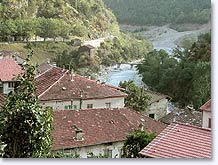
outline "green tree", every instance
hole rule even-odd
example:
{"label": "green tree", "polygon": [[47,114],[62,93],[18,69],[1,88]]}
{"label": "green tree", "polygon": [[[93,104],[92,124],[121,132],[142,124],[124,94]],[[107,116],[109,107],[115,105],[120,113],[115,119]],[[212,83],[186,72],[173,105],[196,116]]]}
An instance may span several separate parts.
{"label": "green tree", "polygon": [[146,111],[148,104],[148,100],[149,102],[150,98],[147,94],[142,87],[140,87],[136,86],[132,80],[128,81],[120,82],[119,87],[124,88],[126,93],[129,95],[125,98],[125,106],[130,107],[137,111],[144,112]]}
{"label": "green tree", "polygon": [[0,130],[1,140],[7,145],[4,150],[4,158],[18,158],[41,157],[45,157],[49,153],[52,142],[51,137],[52,124],[53,118],[51,109],[45,108],[44,110],[40,107],[38,99],[35,93],[36,88],[34,84],[34,78],[36,70],[36,67],[31,64],[30,61],[32,54],[30,54],[26,60],[26,63],[22,66],[23,70],[23,73],[19,75],[17,79],[18,83],[15,88],[14,91],[9,94],[5,105],[0,114]]}
{"label": "green tree", "polygon": [[211,54],[211,44],[210,33],[209,33],[199,36],[198,41],[188,47],[191,49],[174,49],[173,56],[169,56],[166,52],[162,50],[158,51],[155,50],[147,54],[144,59],[142,64],[139,64],[137,67],[140,74],[142,75],[144,83],[154,90],[168,95],[172,97],[173,101],[178,102],[181,107],[187,106],[189,104],[193,104],[196,109],[197,109],[205,102],[210,98],[211,90],[210,92],[211,80],[211,64],[210,60]]}
{"label": "green tree", "polygon": [[145,131],[137,130],[128,135],[123,147],[123,153],[122,157],[129,158],[138,158],[140,157],[139,152],[151,142],[156,136],[156,134],[150,133]]}

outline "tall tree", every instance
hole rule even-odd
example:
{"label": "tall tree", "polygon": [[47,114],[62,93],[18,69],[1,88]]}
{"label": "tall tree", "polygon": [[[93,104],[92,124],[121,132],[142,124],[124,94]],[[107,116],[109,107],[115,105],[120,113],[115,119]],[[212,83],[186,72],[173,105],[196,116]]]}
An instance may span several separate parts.
{"label": "tall tree", "polygon": [[14,92],[11,92],[8,97],[4,108],[0,113],[0,133],[2,142],[7,145],[4,149],[4,158],[17,158],[40,157],[44,157],[48,153],[49,153],[52,142],[51,137],[52,124],[53,118],[51,110],[47,108],[43,109],[40,107],[38,99],[35,93],[36,88],[34,84],[34,79],[36,68],[29,62],[32,55],[31,53],[26,60],[26,63],[22,67],[24,72],[17,77],[18,85],[15,86]]}

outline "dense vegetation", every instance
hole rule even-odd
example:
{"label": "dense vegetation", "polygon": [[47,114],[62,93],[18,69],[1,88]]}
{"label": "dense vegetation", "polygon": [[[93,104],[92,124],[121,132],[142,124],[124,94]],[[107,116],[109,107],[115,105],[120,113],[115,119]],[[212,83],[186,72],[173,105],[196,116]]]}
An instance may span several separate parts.
{"label": "dense vegetation", "polygon": [[52,128],[53,117],[51,109],[47,108],[42,109],[39,104],[38,98],[35,94],[36,86],[35,88],[34,82],[36,70],[36,67],[30,63],[30,56],[28,56],[27,63],[22,66],[23,70],[23,74],[19,75],[17,79],[18,81],[15,87],[14,92],[10,92],[7,98],[6,104],[1,111],[0,116],[0,130],[1,140],[5,145],[3,153],[3,157],[8,158],[24,158],[45,157],[49,154],[52,143],[51,132]]}
{"label": "dense vegetation", "polygon": [[125,99],[125,107],[130,107],[135,110],[141,112],[146,112],[149,100],[151,99],[150,96],[148,96],[144,89],[141,87],[136,86],[132,80],[128,81],[120,82],[119,87],[123,88],[128,95]]}
{"label": "dense vegetation", "polygon": [[135,130],[135,131],[130,133],[127,137],[127,139],[124,144],[123,149],[123,153],[122,157],[125,158],[137,158],[141,157],[139,153],[142,149],[148,145],[156,136],[156,134],[149,133],[149,132],[143,130],[143,129],[141,130]]}
{"label": "dense vegetation", "polygon": [[136,59],[140,59],[144,57],[145,54],[149,52],[150,51],[152,47],[147,41],[143,40],[139,40],[126,34],[120,34],[120,35],[112,39],[108,39],[103,43],[102,43],[100,47],[96,49],[95,54],[94,56],[88,56],[90,55],[86,52],[80,52],[78,48],[78,47],[72,50],[73,51],[64,50],[62,54],[58,55],[54,60],[56,61],[58,66],[63,67],[64,64],[67,69],[75,69],[73,70],[81,75],[83,75],[88,76],[99,71],[100,67],[100,65],[109,66],[113,64],[118,63],[129,61]]}
{"label": "dense vegetation", "polygon": [[169,56],[166,51],[162,50],[158,51],[154,50],[146,55],[142,64],[138,65],[139,72],[143,77],[143,81],[154,90],[168,95],[172,97],[174,102],[178,102],[181,106],[185,106],[189,104],[193,104],[195,108],[198,108],[204,103],[211,97],[211,33],[206,33],[206,34],[199,36],[198,40],[188,48],[182,49],[174,49],[173,56]]}
{"label": "dense vegetation", "polygon": [[28,40],[34,37],[38,36],[44,38],[53,38],[54,40],[58,37],[61,37],[63,39],[67,39],[70,37],[77,36],[85,38],[96,38],[100,36],[108,35],[109,32],[115,34],[119,32],[119,28],[117,24],[115,16],[113,15],[111,11],[106,9],[102,0],[78,0],[74,1],[70,0],[33,0],[29,1],[23,0],[15,1],[17,0],[0,0],[0,40],[5,41],[15,41]]}
{"label": "dense vegetation", "polygon": [[177,24],[190,23],[196,23],[203,24],[208,22],[210,16],[211,8],[211,0],[104,0],[107,6],[112,9],[117,18],[119,23],[129,24],[134,25],[161,25],[169,23]]}

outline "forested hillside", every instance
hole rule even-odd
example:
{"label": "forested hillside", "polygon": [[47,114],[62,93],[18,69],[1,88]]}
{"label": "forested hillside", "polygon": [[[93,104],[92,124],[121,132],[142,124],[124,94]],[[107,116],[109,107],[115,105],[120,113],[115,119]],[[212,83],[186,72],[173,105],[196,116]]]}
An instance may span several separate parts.
{"label": "forested hillside", "polygon": [[114,34],[119,33],[119,28],[115,17],[110,10],[107,10],[102,0],[74,0],[76,1],[68,0],[4,0],[0,0],[0,39],[3,41],[13,40],[17,41],[26,39],[27,40],[35,36],[39,36],[45,39],[48,38],[54,38],[61,37],[67,39],[70,37],[77,36],[87,38],[96,38],[101,37],[110,33]]}
{"label": "forested hillside", "polygon": [[203,24],[208,22],[210,16],[211,10],[211,0],[104,0],[107,6],[112,9],[117,18],[119,23],[135,25],[163,25],[168,23],[177,24],[190,23],[194,23]]}

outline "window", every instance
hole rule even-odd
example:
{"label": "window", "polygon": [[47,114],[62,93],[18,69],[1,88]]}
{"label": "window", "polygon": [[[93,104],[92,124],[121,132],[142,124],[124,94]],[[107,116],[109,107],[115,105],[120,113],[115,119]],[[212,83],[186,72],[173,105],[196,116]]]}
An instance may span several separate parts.
{"label": "window", "polygon": [[106,108],[111,108],[111,103],[109,102],[110,103],[106,103]]}
{"label": "window", "polygon": [[9,82],[8,85],[9,88],[14,88],[15,84],[14,82]]}
{"label": "window", "polygon": [[93,108],[93,104],[87,104],[87,107],[88,109]]}
{"label": "window", "polygon": [[155,114],[149,114],[149,117],[155,119]]}
{"label": "window", "polygon": [[108,158],[112,158],[112,150],[106,149],[104,151],[104,156],[106,156]]}
{"label": "window", "polygon": [[211,128],[211,118],[209,118],[208,123],[208,128]]}

